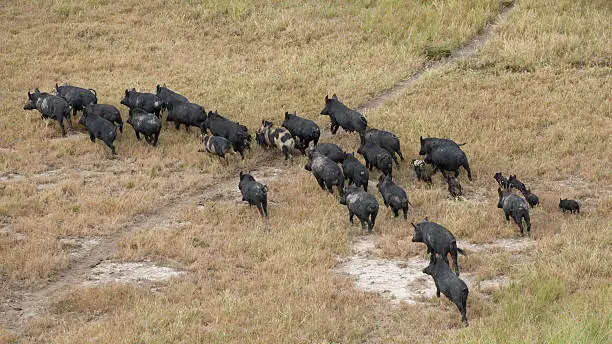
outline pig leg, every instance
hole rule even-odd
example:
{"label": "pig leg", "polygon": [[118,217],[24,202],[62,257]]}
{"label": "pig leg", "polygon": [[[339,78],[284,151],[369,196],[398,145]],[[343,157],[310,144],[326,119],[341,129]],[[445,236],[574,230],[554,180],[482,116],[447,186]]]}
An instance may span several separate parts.
{"label": "pig leg", "polygon": [[329,182],[325,182],[327,188],[329,192],[329,193],[333,194],[333,185]]}
{"label": "pig leg", "polygon": [[349,220],[351,224],[354,224],[354,219],[353,221],[354,214],[353,212],[349,210]]}
{"label": "pig leg", "polygon": [[153,139],[153,146],[156,146],[158,141],[159,133],[160,132],[156,132],[155,134],[154,132]]}
{"label": "pig leg", "polygon": [[177,131],[180,129],[180,123],[177,121],[175,121],[174,124]]}
{"label": "pig leg", "polygon": [[407,219],[408,211],[408,206],[405,206],[403,209],[404,220],[405,219]]}
{"label": "pig leg", "polygon": [[91,142],[95,142],[95,138],[96,139],[94,134],[90,132],[89,134]]}
{"label": "pig leg", "polygon": [[372,231],[373,227],[374,227],[377,215],[377,213],[379,212],[375,211],[371,213],[371,219],[369,223],[369,229],[368,227],[370,234]]}
{"label": "pig leg", "polygon": [[523,231],[522,216],[518,215],[517,216],[513,216],[514,222],[518,225],[520,232],[521,236],[525,235],[524,234]]}
{"label": "pig leg", "polygon": [[59,123],[61,128],[62,136],[65,137],[66,135],[66,134],[62,118],[60,117],[58,120]]}
{"label": "pig leg", "polygon": [[263,210],[265,218],[266,217],[268,217],[268,215],[267,200],[265,199],[264,200],[263,199],[261,203]]}
{"label": "pig leg", "polygon": [[404,158],[402,154],[399,146],[398,146],[395,151],[399,156],[402,161],[404,161]]}
{"label": "pig leg", "polygon": [[318,183],[322,190],[325,190],[325,184],[322,178],[321,178],[317,176],[315,176],[316,179]]}
{"label": "pig leg", "polygon": [[468,160],[464,161],[462,165],[466,170],[468,175],[468,178],[471,182],[472,180],[471,171],[469,167],[469,165],[467,161]]}
{"label": "pig leg", "polygon": [[523,217],[525,220],[527,227],[527,232],[529,236],[530,234],[530,228],[531,226],[530,221],[530,217],[528,212],[526,212],[523,216]]}
{"label": "pig leg", "polygon": [[134,129],[136,136],[138,140],[141,140],[141,138],[139,134],[138,130]]}
{"label": "pig leg", "polygon": [[72,120],[71,119],[70,113],[68,110],[66,118],[68,122],[68,126],[70,130],[73,130]]}
{"label": "pig leg", "polygon": [[397,208],[393,207],[393,209],[394,217],[398,217],[399,215],[399,208]]}
{"label": "pig leg", "polygon": [[451,244],[451,248],[450,252],[453,263],[455,269],[455,273],[457,277],[459,276],[458,257],[457,251],[456,242]]}
{"label": "pig leg", "polygon": [[261,217],[264,217],[263,209],[261,203],[257,203],[256,206]]}

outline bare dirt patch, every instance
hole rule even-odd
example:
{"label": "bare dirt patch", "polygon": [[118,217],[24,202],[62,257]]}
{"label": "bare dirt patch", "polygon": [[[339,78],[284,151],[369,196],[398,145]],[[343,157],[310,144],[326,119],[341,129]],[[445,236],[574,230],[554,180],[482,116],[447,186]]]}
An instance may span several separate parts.
{"label": "bare dirt patch", "polygon": [[179,271],[171,267],[158,266],[150,262],[136,262],[118,263],[105,261],[94,267],[88,275],[86,279],[82,284],[89,287],[105,284],[117,283],[124,284],[130,283],[133,284],[141,284],[145,282],[158,282],[165,281],[171,278],[183,275],[184,271]]}
{"label": "bare dirt patch", "polygon": [[[338,264],[332,269],[335,272],[355,277],[355,286],[359,289],[369,292],[376,293],[388,299],[392,304],[399,304],[400,302],[415,303],[435,296],[435,285],[432,278],[421,271],[429,264],[428,260],[420,256],[412,257],[406,260],[398,259],[386,259],[377,257],[377,251],[374,236],[358,237],[353,244],[353,255],[345,258],[338,258]],[[478,245],[460,241],[459,246],[468,249],[473,252],[481,252],[490,250],[503,249],[515,254],[519,254],[532,248],[534,241],[524,238],[518,239],[502,239],[489,244]],[[483,293],[509,285],[513,281],[506,276],[500,275],[490,279],[480,280],[477,274],[466,272],[460,276],[466,283],[471,291],[477,291]]]}

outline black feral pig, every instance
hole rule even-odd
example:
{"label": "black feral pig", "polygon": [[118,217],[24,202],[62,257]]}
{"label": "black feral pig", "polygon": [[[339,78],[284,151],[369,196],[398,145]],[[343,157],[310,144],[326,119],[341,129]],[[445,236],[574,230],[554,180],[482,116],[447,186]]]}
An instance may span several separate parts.
{"label": "black feral pig", "polygon": [[344,184],[345,180],[343,173],[338,164],[328,158],[324,155],[316,151],[308,151],[307,153],[309,160],[305,167],[305,169],[312,172],[319,185],[324,191],[327,186],[327,190],[331,193],[333,193],[332,187],[336,185],[341,196],[343,195]]}
{"label": "black feral pig", "polygon": [[531,226],[528,206],[526,201],[518,195],[512,193],[510,189],[503,190],[498,188],[499,201],[497,207],[503,209],[507,222],[512,217],[515,223],[518,225],[521,236],[524,232],[522,220],[525,220],[527,227],[527,233],[530,234],[530,228]]}
{"label": "black feral pig", "polygon": [[123,123],[120,112],[115,106],[107,104],[88,104],[83,111],[83,114],[90,114],[97,115],[111,122],[116,124],[122,133]]}
{"label": "black feral pig", "polygon": [[377,129],[373,128],[367,128],[364,135],[362,137],[362,142],[370,141],[374,143],[388,151],[391,155],[396,164],[399,166],[399,163],[395,155],[396,152],[403,162],[404,158],[401,152],[399,139],[394,133],[387,131]]}
{"label": "black feral pig", "polygon": [[263,140],[268,147],[275,146],[279,148],[284,155],[286,160],[290,158],[290,151],[295,148],[295,141],[293,137],[289,131],[285,128],[280,127],[273,129],[273,123],[269,121],[262,120],[262,125],[257,135],[259,135],[257,139],[261,142],[263,134]]}
{"label": "black feral pig", "polygon": [[414,168],[414,170],[418,180],[426,182],[430,184],[432,183],[432,178],[431,178],[435,171],[434,170],[433,166],[429,164],[427,164],[422,160],[412,160],[412,164]]}
{"label": "black feral pig", "polygon": [[527,202],[532,208],[536,206],[539,202],[539,197],[531,192],[530,189],[528,189],[523,192],[524,191],[521,191]]}
{"label": "black feral pig", "polygon": [[568,199],[560,199],[559,207],[564,213],[567,209],[570,213],[574,213],[575,212],[580,213],[580,207],[577,201]]}
{"label": "black feral pig", "polygon": [[86,127],[90,136],[90,140],[94,143],[96,138],[104,142],[111,150],[113,155],[116,155],[115,147],[113,143],[116,137],[116,128],[114,124],[108,120],[96,114],[90,112],[88,113],[84,113],[79,120],[79,123]]}
{"label": "black feral pig", "polygon": [[133,87],[131,90],[126,89],[124,99],[122,99],[120,103],[126,106],[130,109],[139,108],[144,110],[148,113],[152,113],[159,118],[164,103],[156,94],[148,93],[137,92]]}
{"label": "black feral pig", "polygon": [[468,322],[466,314],[467,306],[467,300],[469,292],[468,288],[465,282],[452,273],[447,262],[434,255],[433,259],[427,267],[422,271],[426,274],[431,275],[436,286],[436,294],[439,298],[441,293],[443,294],[456,305],[461,314],[463,323],[467,326]]}
{"label": "black feral pig", "polygon": [[526,187],[521,181],[516,178],[516,175],[510,175],[507,184],[509,189],[510,188],[514,188],[522,192],[526,192]]}
{"label": "black feral pig", "polygon": [[161,86],[158,84],[156,87],[156,95],[163,101],[163,105],[169,110],[175,106],[184,103],[189,103],[187,98],[173,91],[166,87],[166,83]]}
{"label": "black feral pig", "polygon": [[402,209],[403,213],[405,219],[407,219],[408,213],[408,208],[409,202],[407,194],[404,189],[393,182],[391,176],[380,175],[379,180],[377,187],[383,198],[386,207],[390,207],[393,211],[395,217],[399,217],[399,210]]}
{"label": "black feral pig", "polygon": [[209,130],[214,135],[223,137],[229,140],[232,144],[233,149],[241,155],[242,159],[244,159],[244,149],[250,149],[250,142],[252,138],[248,131],[247,127],[237,122],[233,122],[219,114],[217,111],[213,112],[209,111],[204,122],[200,126],[203,135]]}
{"label": "black feral pig", "polygon": [[393,159],[391,155],[388,151],[372,142],[367,142],[361,144],[357,152],[362,155],[366,162],[366,167],[371,170],[375,167],[380,170],[383,174],[391,176],[392,175]]}
{"label": "black feral pig", "polygon": [[197,151],[202,152],[206,151],[210,153],[215,154],[224,159],[226,158],[225,155],[226,153],[230,152],[235,154],[230,141],[222,137],[216,136],[203,135],[202,140],[202,147]]}
{"label": "black feral pig", "polygon": [[344,193],[339,200],[340,204],[347,205],[349,212],[349,219],[351,224],[353,224],[353,217],[356,215],[360,221],[362,227],[362,231],[366,228],[367,223],[368,232],[371,233],[375,223],[379,208],[378,202],[374,196],[362,190],[356,186],[349,186],[344,189]]}
{"label": "black feral pig", "polygon": [[457,177],[447,176],[445,178],[448,186],[448,190],[450,195],[455,198],[462,196],[462,187]]}
{"label": "black feral pig", "polygon": [[61,128],[62,136],[66,136],[65,127],[64,129],[63,119],[66,118],[70,129],[72,129],[72,123],[70,115],[71,107],[65,99],[58,96],[55,96],[45,92],[41,92],[36,88],[33,94],[28,91],[28,101],[23,108],[25,110],[31,110],[36,109],[40,112],[43,119],[50,118],[57,120],[59,123]]}
{"label": "black feral pig", "polygon": [[448,265],[448,254],[450,253],[455,269],[456,276],[459,276],[458,258],[457,256],[458,252],[465,255],[462,249],[458,248],[454,235],[446,228],[434,222],[430,222],[427,218],[416,225],[411,223],[415,231],[411,242],[423,242],[427,248],[427,253],[431,253],[432,262],[435,254],[439,254]]}
{"label": "black feral pig", "polygon": [[141,133],[145,136],[145,140],[150,144],[156,146],[161,128],[161,121],[159,117],[140,108],[131,108],[129,111],[129,115],[127,121],[128,124],[132,125],[136,134],[137,139],[140,140],[141,139],[139,134]]}
{"label": "black feral pig", "polygon": [[447,177],[445,171],[453,171],[456,178],[459,173],[459,167],[464,167],[467,172],[469,181],[472,180],[471,172],[467,158],[464,152],[456,145],[447,144],[439,146],[428,153],[425,158],[424,161],[433,165],[436,169],[440,170],[445,177]]}
{"label": "black feral pig", "polygon": [[57,96],[64,98],[73,108],[73,116],[76,116],[77,110],[82,111],[90,104],[97,104],[97,95],[95,90],[91,89],[87,89],[66,84],[62,86],[58,86],[56,83],[55,87]]}
{"label": "black feral pig", "polygon": [[367,168],[354,156],[354,152],[350,153],[346,153],[342,165],[343,173],[346,179],[348,179],[349,185],[354,184],[359,187],[363,186],[363,190],[367,192],[368,183],[369,179],[369,172]]}
{"label": "black feral pig", "polygon": [[501,172],[497,172],[496,174],[495,172],[494,178],[502,189],[508,188],[508,179],[503,176]]}
{"label": "black feral pig", "polygon": [[205,111],[203,107],[197,104],[193,103],[186,102],[173,105],[168,108],[167,122],[174,122],[175,127],[178,131],[181,124],[185,125],[185,130],[188,131],[190,126],[194,126],[200,128],[204,122],[206,118]]}
{"label": "black feral pig", "polygon": [[257,182],[252,175],[240,172],[239,176],[240,176],[239,186],[242,196],[242,201],[245,201],[249,203],[249,206],[255,205],[259,212],[260,216],[264,217],[268,217],[267,202],[267,186]]}
{"label": "black feral pig", "polygon": [[300,143],[296,142],[296,146],[304,155],[311,141],[316,146],[320,137],[320,130],[318,125],[314,121],[297,116],[295,112],[291,114],[286,111],[284,121],[281,126],[287,128],[291,134]]}
{"label": "black feral pig", "polygon": [[320,114],[329,116],[331,120],[331,133],[335,135],[340,126],[347,132],[357,131],[361,136],[364,135],[367,125],[367,120],[361,113],[349,108],[339,101],[336,95],[334,94],[331,99],[327,95],[325,98],[325,106]]}
{"label": "black feral pig", "polygon": [[331,143],[320,143],[314,146],[313,150],[318,152],[324,155],[336,163],[341,163],[344,159],[345,153],[340,147],[335,144]]}
{"label": "black feral pig", "polygon": [[453,140],[441,138],[436,138],[432,137],[428,138],[423,138],[421,135],[420,140],[421,147],[420,148],[419,155],[425,155],[431,152],[439,147],[448,145],[459,148],[458,147],[465,145],[465,143],[461,144],[456,144]]}

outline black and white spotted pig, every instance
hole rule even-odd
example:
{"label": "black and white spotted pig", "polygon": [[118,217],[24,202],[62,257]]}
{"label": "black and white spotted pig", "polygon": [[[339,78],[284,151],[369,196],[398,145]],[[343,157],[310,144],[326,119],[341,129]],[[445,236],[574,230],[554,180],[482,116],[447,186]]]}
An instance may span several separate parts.
{"label": "black and white spotted pig", "polygon": [[62,136],[66,136],[65,127],[64,129],[63,119],[66,118],[70,129],[72,129],[72,123],[70,115],[71,110],[71,106],[63,97],[55,96],[45,92],[41,92],[36,88],[33,94],[28,91],[28,101],[23,108],[25,110],[31,110],[36,109],[40,112],[43,119],[50,118],[57,120],[59,123],[61,128]]}
{"label": "black and white spotted pig", "polygon": [[422,160],[412,160],[412,164],[414,168],[414,170],[418,180],[426,182],[430,184],[432,184],[432,175],[434,174],[435,170],[433,166],[429,164],[427,164]]}
{"label": "black and white spotted pig", "polygon": [[281,150],[284,155],[286,160],[290,158],[290,151],[295,148],[295,141],[288,129],[282,127],[272,128],[273,124],[271,121],[262,120],[262,125],[259,131],[263,136],[263,140],[268,147],[276,146]]}

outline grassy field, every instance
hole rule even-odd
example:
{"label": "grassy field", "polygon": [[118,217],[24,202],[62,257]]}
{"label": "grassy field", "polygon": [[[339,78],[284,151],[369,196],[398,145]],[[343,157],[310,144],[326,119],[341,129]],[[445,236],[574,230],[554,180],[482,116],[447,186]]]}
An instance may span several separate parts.
{"label": "grassy field", "polygon": [[[348,256],[359,227],[349,225],[346,209],[333,196],[322,192],[304,167],[306,157],[295,157],[292,165],[282,161],[281,153],[254,147],[245,161],[231,160],[229,166],[198,152],[199,132],[163,128],[158,148],[139,143],[128,124],[116,142],[119,159],[113,159],[103,143],[92,144],[74,120],[76,132],[62,139],[56,122],[47,128],[37,112],[23,111],[28,89],[47,91],[64,82],[96,89],[100,103],[118,105],[127,87],[152,92],[162,82],[191,100],[256,129],[264,117],[280,125],[285,111],[295,111],[328,129],[329,119],[319,115],[326,94],[336,93],[347,106],[358,107],[440,57],[446,56],[495,20],[504,4],[498,0],[448,1],[300,1],[226,0],[222,1],[73,1],[7,2],[1,5],[0,75],[0,229],[0,342],[115,343],[224,342],[257,343],[401,343],[424,342],[501,343],[610,343],[612,315],[612,235],[612,103],[612,9],[608,1],[518,0],[479,52],[427,73],[393,100],[366,114],[370,125],[398,133],[406,158],[417,158],[420,136],[448,137],[463,143],[476,179],[470,183],[461,171],[465,200],[451,201],[439,174],[431,187],[418,182],[406,160],[393,176],[407,189],[412,205],[409,220],[416,223],[426,216],[448,227],[460,239],[477,245],[518,236],[516,227],[506,222],[497,205],[495,171],[517,174],[543,202],[531,212],[534,248],[520,256],[502,250],[460,258],[463,270],[483,279],[503,275],[515,281],[510,286],[485,293],[471,293],[468,303],[469,328],[462,328],[456,307],[445,299],[395,306],[382,297],[356,289],[350,279],[331,271],[338,257]],[[62,238],[98,238],[108,249],[93,249],[102,258],[120,262],[149,261],[186,271],[183,276],[159,285],[111,285],[83,288],[88,258],[74,258]],[[402,259],[425,254],[424,246],[410,242],[412,227],[381,206],[374,236],[381,257]],[[270,219],[263,220],[237,196],[238,172],[252,170],[263,176],[270,189]],[[341,132],[324,140],[356,151],[357,135]],[[582,204],[580,216],[560,213],[558,198],[575,198]],[[25,315],[10,310],[11,304],[27,305],[35,314]],[[35,308],[27,300],[42,301]]]}

